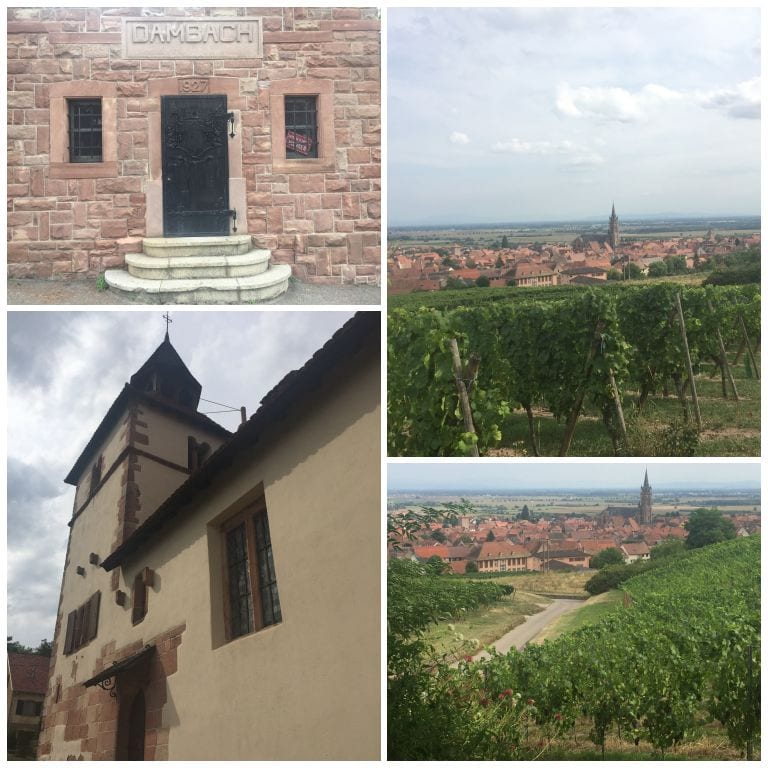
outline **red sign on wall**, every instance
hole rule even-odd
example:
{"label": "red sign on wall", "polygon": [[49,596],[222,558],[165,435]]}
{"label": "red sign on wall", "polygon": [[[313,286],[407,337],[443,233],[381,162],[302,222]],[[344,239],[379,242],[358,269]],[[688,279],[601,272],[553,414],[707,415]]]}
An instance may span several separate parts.
{"label": "red sign on wall", "polygon": [[313,143],[311,138],[295,131],[291,130],[286,130],[286,150],[296,152],[303,155],[309,155],[312,150]]}

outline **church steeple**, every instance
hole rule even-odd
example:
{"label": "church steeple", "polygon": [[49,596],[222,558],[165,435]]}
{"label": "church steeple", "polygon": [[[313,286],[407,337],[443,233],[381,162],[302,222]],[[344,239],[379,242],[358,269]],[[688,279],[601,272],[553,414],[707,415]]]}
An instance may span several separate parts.
{"label": "church steeple", "polygon": [[648,525],[652,523],[652,489],[649,483],[647,468],[646,468],[643,486],[641,488],[639,507],[638,522]]}
{"label": "church steeple", "polygon": [[620,237],[619,232],[619,222],[615,210],[615,204],[612,202],[612,211],[609,220],[609,243],[611,247],[615,252],[619,244]]}
{"label": "church steeple", "polygon": [[196,411],[200,398],[202,387],[190,372],[169,340],[167,328],[164,340],[130,380],[130,385],[145,393],[190,410]]}

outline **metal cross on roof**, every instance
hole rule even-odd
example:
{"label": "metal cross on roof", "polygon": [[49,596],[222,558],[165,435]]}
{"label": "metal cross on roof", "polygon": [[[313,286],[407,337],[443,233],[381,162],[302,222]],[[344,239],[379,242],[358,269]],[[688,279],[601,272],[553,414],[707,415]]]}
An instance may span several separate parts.
{"label": "metal cross on roof", "polygon": [[166,337],[168,340],[169,336],[169,324],[173,322],[170,317],[169,313],[167,311],[163,316],[163,317],[166,321]]}

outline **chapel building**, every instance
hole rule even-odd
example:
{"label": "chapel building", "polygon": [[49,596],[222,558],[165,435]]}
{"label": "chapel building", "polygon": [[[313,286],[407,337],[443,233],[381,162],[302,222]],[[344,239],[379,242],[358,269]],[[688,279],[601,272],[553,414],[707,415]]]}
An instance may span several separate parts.
{"label": "chapel building", "polygon": [[39,760],[377,760],[380,756],[380,313],[360,312],[344,326],[300,369],[285,376],[263,399],[258,410],[232,434],[197,410],[202,389],[167,337],[119,393],[65,480],[76,488],[38,750]]}
{"label": "chapel building", "polygon": [[[229,301],[272,298],[286,289],[290,276],[315,283],[380,283],[380,22],[376,8],[9,8],[8,9],[8,273],[9,277],[68,278],[104,274],[110,287],[150,299]],[[204,279],[205,296],[183,280]]]}

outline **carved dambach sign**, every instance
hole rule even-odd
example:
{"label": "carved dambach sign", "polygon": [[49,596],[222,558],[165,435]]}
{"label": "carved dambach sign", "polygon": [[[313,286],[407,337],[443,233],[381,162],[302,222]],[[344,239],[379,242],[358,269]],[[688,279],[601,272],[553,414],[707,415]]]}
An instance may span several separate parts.
{"label": "carved dambach sign", "polygon": [[262,58],[262,19],[257,17],[213,18],[161,18],[163,17],[123,18],[123,58],[132,59],[213,59]]}

